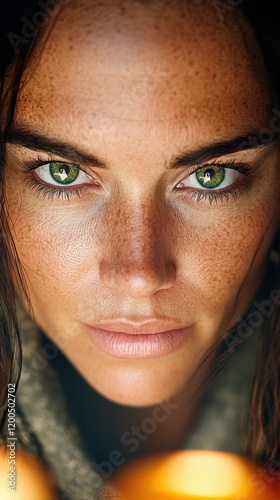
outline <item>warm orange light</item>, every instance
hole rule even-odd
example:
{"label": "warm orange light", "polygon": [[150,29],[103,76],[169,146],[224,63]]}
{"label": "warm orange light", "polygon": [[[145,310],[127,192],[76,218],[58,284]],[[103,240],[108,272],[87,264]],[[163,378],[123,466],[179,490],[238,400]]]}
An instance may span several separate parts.
{"label": "warm orange light", "polygon": [[[21,452],[17,448],[15,458],[15,464],[13,463],[14,455],[12,459],[7,449],[0,449],[0,500],[58,500],[58,496],[55,491],[53,483],[50,477],[39,462],[34,458]],[[13,490],[13,478],[15,478],[16,487],[14,492]],[[14,469],[10,467],[16,467]]]}
{"label": "warm orange light", "polygon": [[280,491],[277,487],[277,477],[270,475],[270,476],[247,460],[232,454],[220,452],[193,450],[195,451],[180,451],[168,454],[160,455],[137,461],[125,467],[115,475],[111,483],[113,487],[119,494],[118,498],[125,500],[177,500],[181,499],[198,500],[280,500]]}

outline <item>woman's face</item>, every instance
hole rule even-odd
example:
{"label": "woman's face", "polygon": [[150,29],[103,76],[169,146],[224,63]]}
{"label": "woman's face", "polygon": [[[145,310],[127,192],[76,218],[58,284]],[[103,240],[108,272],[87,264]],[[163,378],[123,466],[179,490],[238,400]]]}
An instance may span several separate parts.
{"label": "woman's face", "polygon": [[[279,182],[277,145],[263,142],[262,147],[251,148],[259,131],[268,126],[272,111],[261,58],[250,29],[236,8],[221,19],[212,2],[166,2],[110,1],[100,4],[85,0],[73,0],[66,5],[56,23],[36,64],[29,67],[26,82],[19,96],[14,128],[7,147],[7,205],[17,250],[26,273],[36,322],[60,348],[90,385],[112,400],[129,405],[150,405],[187,389],[191,378],[210,346],[242,317],[263,276],[267,253],[278,225]],[[160,334],[155,333],[175,329],[183,331]]]}

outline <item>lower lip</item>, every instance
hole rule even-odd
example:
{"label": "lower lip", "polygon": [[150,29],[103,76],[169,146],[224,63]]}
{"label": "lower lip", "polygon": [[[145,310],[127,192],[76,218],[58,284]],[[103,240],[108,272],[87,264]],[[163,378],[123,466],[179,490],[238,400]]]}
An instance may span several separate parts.
{"label": "lower lip", "polygon": [[87,327],[91,337],[97,346],[107,353],[116,357],[127,358],[155,358],[165,356],[178,348],[190,334],[191,327],[154,334],[128,334],[121,332],[113,332],[102,329]]}

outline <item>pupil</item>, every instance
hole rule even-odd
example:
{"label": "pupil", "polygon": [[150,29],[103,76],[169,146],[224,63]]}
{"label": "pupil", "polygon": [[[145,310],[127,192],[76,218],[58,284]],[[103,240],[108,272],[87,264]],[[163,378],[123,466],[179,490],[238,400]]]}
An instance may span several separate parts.
{"label": "pupil", "polygon": [[69,167],[67,166],[61,166],[59,170],[59,173],[62,174],[65,172],[68,176],[69,172]]}
{"label": "pupil", "polygon": [[214,173],[213,169],[208,169],[207,171],[206,169],[205,176],[206,178],[211,180],[214,175]]}

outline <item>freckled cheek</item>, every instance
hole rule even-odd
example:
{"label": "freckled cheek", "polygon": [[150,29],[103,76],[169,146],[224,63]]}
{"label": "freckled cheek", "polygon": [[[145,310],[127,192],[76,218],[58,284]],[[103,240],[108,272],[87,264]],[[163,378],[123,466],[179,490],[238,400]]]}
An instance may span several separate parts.
{"label": "freckled cheek", "polygon": [[238,213],[231,212],[227,215],[216,217],[210,211],[207,219],[203,214],[200,220],[194,217],[194,226],[193,231],[183,232],[181,239],[181,263],[180,267],[183,280],[195,285],[196,289],[206,298],[213,302],[217,298],[234,295],[244,280],[253,278],[258,273],[262,266],[277,226],[277,220],[271,226],[270,231],[266,231],[275,212],[260,206],[253,211],[248,207]]}
{"label": "freckled cheek", "polygon": [[48,205],[34,201],[34,207],[30,201],[30,205],[27,209],[23,208],[19,211],[15,204],[10,204],[9,212],[12,220],[16,221],[13,234],[20,260],[26,267],[29,280],[33,282],[35,286],[47,283],[61,288],[65,283],[70,289],[74,286],[75,280],[81,277],[81,272],[89,272],[95,268],[101,252],[97,241],[104,241],[107,232],[100,233],[101,224],[96,224],[100,219],[97,214],[89,210],[67,206],[67,202],[62,202],[64,206],[51,204]]}
{"label": "freckled cheek", "polygon": [[[99,240],[103,242],[103,246],[111,245],[113,250],[114,233],[112,233],[113,228],[108,220],[103,228],[99,217],[99,223],[79,213],[64,213],[58,214],[53,211],[42,217],[28,214],[19,216],[15,228],[15,238],[20,254],[26,259],[30,259],[40,265],[44,261],[49,264],[59,262],[67,267],[67,261],[71,266],[71,262],[82,264],[83,260],[94,259],[94,255],[100,256],[100,249]],[[213,272],[213,263],[220,270],[220,264],[226,265],[227,268],[231,268],[233,264],[241,264],[252,256],[252,254],[260,240],[261,234],[260,228],[254,227],[245,220],[243,224],[241,220],[236,224],[230,224],[230,221],[225,221],[221,229],[217,223],[215,228],[193,228],[189,223],[174,244],[175,255],[188,269],[188,255],[196,265],[201,265]],[[34,260],[34,252],[38,256]]]}
{"label": "freckled cheek", "polygon": [[[87,205],[78,203],[75,206],[67,202],[46,203],[30,197],[30,191],[21,208],[18,202],[11,200],[9,204],[11,218],[16,221],[14,236],[20,259],[29,268],[29,279],[39,284],[52,283],[53,287],[60,287],[64,284],[73,289],[76,283],[81,283],[82,277],[92,275],[92,282],[96,279],[98,267],[103,251],[118,251],[114,246],[116,240],[114,219],[102,206],[94,205],[92,201]],[[188,216],[185,220],[173,218],[166,222],[166,226],[173,224],[172,236],[165,231],[164,238],[169,239],[168,245],[162,245],[175,261],[178,273],[185,287],[190,286],[198,290],[211,301],[218,290],[220,294],[228,295],[238,288],[251,266],[255,254],[261,241],[264,246],[263,254],[270,242],[271,236],[267,235],[267,239],[262,239],[272,214],[265,207],[257,206],[253,213],[247,206],[241,218],[240,211],[225,211],[222,216],[214,209],[209,208],[209,213],[203,212],[201,216],[195,214],[193,218]],[[254,267],[259,266],[263,253],[259,251]],[[121,240],[125,241],[125,228]]]}

